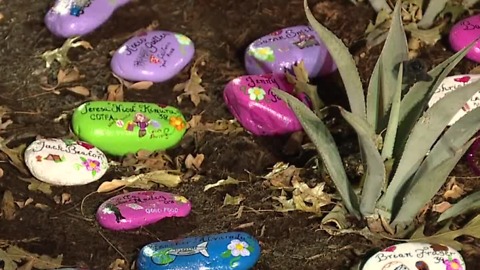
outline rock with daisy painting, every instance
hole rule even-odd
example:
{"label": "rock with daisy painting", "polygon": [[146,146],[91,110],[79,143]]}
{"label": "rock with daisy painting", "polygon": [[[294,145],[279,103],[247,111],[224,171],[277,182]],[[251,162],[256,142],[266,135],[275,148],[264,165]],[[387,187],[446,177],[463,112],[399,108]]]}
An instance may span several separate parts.
{"label": "rock with daisy painting", "polygon": [[[235,78],[228,83],[224,89],[224,100],[230,111],[244,128],[255,135],[262,136],[266,136],[286,134],[302,130],[302,127],[296,116],[286,103],[273,93],[272,89],[277,88],[289,93],[293,93],[294,86],[288,82],[283,74],[266,74],[262,75],[247,75]],[[308,104],[308,101],[303,101]]]}
{"label": "rock with daisy painting", "polygon": [[28,146],[24,153],[25,164],[33,176],[39,180],[53,185],[70,186],[87,184],[99,180],[105,173],[109,167],[107,158],[103,152],[97,148],[85,142],[65,139],[50,138],[52,139],[40,139],[35,141]]}
{"label": "rock with daisy painting", "polygon": [[142,248],[137,259],[137,270],[158,270],[167,269],[171,270],[194,269],[227,270],[231,269],[242,270],[251,269],[256,263],[260,256],[260,246],[257,240],[252,236],[243,232],[229,232],[204,236],[186,238],[168,241],[155,242],[147,245]]}
{"label": "rock with daisy painting", "polygon": [[151,31],[141,33],[125,42],[114,54],[111,61],[111,70],[118,76],[124,79],[132,81],[143,81],[162,82],[170,79],[176,75],[190,62],[193,57],[195,49],[192,40],[183,34],[165,31]]}
{"label": "rock with daisy painting", "polygon": [[72,118],[72,128],[74,133],[82,140],[91,143],[106,153],[111,155],[122,156],[131,153],[136,153],[141,150],[155,151],[160,150],[164,150],[175,146],[182,138],[186,131],[187,123],[182,113],[177,108],[170,106],[163,106],[151,103],[130,102],[89,101],[79,106],[74,112]]}
{"label": "rock with daisy painting", "polygon": [[172,217],[186,217],[190,212],[191,208],[191,204],[185,197],[165,192],[155,191],[136,191],[115,196],[102,203],[98,209],[96,214],[97,220],[102,227],[112,230],[128,230],[137,228],[155,223],[165,218]]}

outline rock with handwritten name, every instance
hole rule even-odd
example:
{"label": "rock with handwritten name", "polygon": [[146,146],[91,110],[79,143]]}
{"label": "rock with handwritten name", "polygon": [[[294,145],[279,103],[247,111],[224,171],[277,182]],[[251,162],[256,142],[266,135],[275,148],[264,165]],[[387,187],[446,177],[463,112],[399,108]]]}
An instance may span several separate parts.
{"label": "rock with handwritten name", "polygon": [[131,0],[56,0],[52,8],[47,13],[44,20],[46,26],[54,35],[65,38],[76,36],[83,36],[95,30],[108,20],[116,9],[128,3]]}
{"label": "rock with handwritten name", "polygon": [[[430,107],[443,97],[448,93],[461,87],[476,81],[480,78],[480,74],[468,74],[464,75],[457,75],[446,77],[435,91],[428,104]],[[472,96],[450,121],[448,125],[452,125],[467,113],[480,106],[480,92],[478,92]]]}
{"label": "rock with handwritten name", "polygon": [[292,133],[303,129],[294,112],[288,107],[289,106],[271,91],[274,87],[292,94],[294,86],[286,81],[284,75],[278,74],[265,74],[263,75],[247,75],[235,78],[228,83],[224,89],[224,100],[230,111],[243,127],[250,132],[259,136],[266,136]]}
{"label": "rock with handwritten name", "polygon": [[104,153],[97,148],[85,142],[66,139],[59,139],[53,138],[51,139],[39,139],[30,144],[26,149],[24,153],[25,163],[33,176],[39,180],[54,185],[70,186],[87,184],[95,181],[101,178],[105,173],[109,167],[107,158]]}
{"label": "rock with handwritten name", "polygon": [[[454,51],[459,51],[468,46],[477,39],[480,35],[480,14],[479,14],[466,18],[456,23],[451,29],[449,35],[449,41],[451,46]],[[477,41],[467,54],[465,57],[476,62],[480,63],[480,41]]]}
{"label": "rock with handwritten name", "polygon": [[284,73],[286,69],[290,69],[294,64],[303,60],[309,77],[315,77],[328,74],[336,70],[336,66],[330,54],[318,35],[310,26],[302,25],[300,26],[295,26],[282,29],[260,38],[249,45],[245,53],[244,61],[246,70],[250,74],[280,73]]}
{"label": "rock with handwritten name", "polygon": [[124,43],[114,54],[111,61],[111,68],[115,74],[124,79],[132,81],[143,81],[162,82],[170,79],[180,72],[191,60],[194,54],[194,44],[190,38],[182,34],[164,31],[151,31],[141,33]]}
{"label": "rock with handwritten name", "polygon": [[250,269],[256,264],[260,256],[260,247],[258,241],[249,234],[242,232],[226,232],[228,233],[215,234],[206,236],[194,237],[168,241],[157,242],[146,245],[141,250],[137,260],[137,270],[158,270],[167,269],[172,270],[195,269],[228,270],[227,269],[245,270]]}
{"label": "rock with handwritten name", "polygon": [[82,104],[74,112],[72,118],[72,125],[74,133],[81,139],[94,145],[103,151],[108,154],[119,156],[125,155],[129,153],[136,153],[140,150],[146,150],[151,151],[164,150],[175,146],[182,138],[186,131],[187,124],[183,115],[178,108],[170,106],[162,106],[151,103],[131,102],[122,102],[93,101]]}
{"label": "rock with handwritten name", "polygon": [[172,217],[184,217],[188,215],[191,209],[191,204],[185,197],[164,192],[156,191],[136,191],[114,196],[106,201],[98,208],[96,216],[99,223],[102,227],[113,230],[128,230],[137,228],[155,223],[165,218]]}

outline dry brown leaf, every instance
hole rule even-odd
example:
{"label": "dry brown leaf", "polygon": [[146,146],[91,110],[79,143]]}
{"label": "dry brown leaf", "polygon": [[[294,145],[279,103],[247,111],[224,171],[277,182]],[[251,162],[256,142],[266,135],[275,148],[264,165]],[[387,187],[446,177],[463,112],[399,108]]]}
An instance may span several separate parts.
{"label": "dry brown leaf", "polygon": [[127,261],[120,259],[116,259],[115,261],[111,263],[107,269],[108,270],[129,270],[129,266]]}
{"label": "dry brown leaf", "polygon": [[448,183],[447,182],[446,189],[448,189],[444,192],[443,197],[446,199],[456,199],[461,197],[465,192],[462,186],[458,184],[455,178],[456,177],[452,177]]}
{"label": "dry brown leaf", "polygon": [[449,202],[445,201],[442,202],[438,204],[434,204],[432,207],[432,211],[439,213],[443,213],[444,212],[452,206]]}
{"label": "dry brown leaf", "polygon": [[189,122],[188,120],[188,125],[189,129],[194,129],[202,125],[201,122],[202,115],[200,114],[198,115],[193,115],[190,120]]}
{"label": "dry brown leaf", "polygon": [[22,209],[27,206],[33,202],[33,199],[32,198],[28,198],[28,199],[23,202],[24,201],[17,201],[15,202],[17,206],[21,209]]}
{"label": "dry brown leaf", "polygon": [[57,85],[68,83],[80,80],[80,79],[84,78],[84,76],[80,74],[79,70],[75,67],[72,68],[64,70],[60,69],[57,74]]}
{"label": "dry brown leaf", "polygon": [[152,152],[144,150],[141,150],[134,155],[127,155],[123,161],[121,166],[127,167],[131,166],[135,167],[135,171],[138,171],[142,169],[147,169],[148,171],[163,170],[170,170],[174,169],[173,162],[169,155],[162,151],[160,152]]}
{"label": "dry brown leaf", "polygon": [[139,90],[146,90],[150,88],[153,84],[153,82],[149,81],[140,81],[142,82],[138,82],[131,84],[132,85],[128,86],[128,89]]}
{"label": "dry brown leaf", "polygon": [[198,154],[194,157],[190,154],[186,157],[185,161],[185,165],[187,169],[199,170],[205,158],[204,154]]}
{"label": "dry brown leaf", "polygon": [[115,179],[111,181],[104,182],[98,187],[97,192],[101,193],[104,192],[109,192],[120,188],[127,187],[135,187],[144,189],[148,189],[152,188],[156,184],[163,185],[169,187],[175,187],[179,185],[181,181],[181,175],[182,175],[179,171],[167,170],[159,170],[157,171],[150,172],[143,174],[135,175],[127,177],[123,177],[120,179]]}
{"label": "dry brown leaf", "polygon": [[14,148],[9,148],[5,145],[2,143],[0,143],[0,151],[1,151],[7,155],[9,159],[9,162],[15,167],[22,173],[26,175],[30,174],[28,170],[25,165],[24,160],[23,154],[26,147],[26,144],[22,144]]}
{"label": "dry brown leaf", "polygon": [[107,101],[124,101],[124,96],[123,85],[121,84],[116,84],[112,85],[108,85],[107,90]]}
{"label": "dry brown leaf", "polygon": [[210,98],[206,95],[206,91],[202,85],[201,87],[202,80],[198,73],[197,65],[203,61],[203,57],[199,57],[195,62],[192,67],[190,71],[190,77],[188,81],[175,85],[173,89],[174,92],[184,91],[185,92],[176,97],[179,105],[185,97],[190,97],[190,99],[196,108],[202,100],[209,102]]}
{"label": "dry brown leaf", "polygon": [[68,38],[60,48],[58,48],[44,52],[41,56],[43,60],[44,60],[46,64],[46,68],[50,68],[52,63],[56,61],[63,67],[67,65],[67,64],[71,62],[67,55],[70,49],[76,47],[82,47],[86,49],[93,49],[90,43],[85,41],[77,41],[81,38],[78,36],[73,36],[75,37]]}
{"label": "dry brown leaf", "polygon": [[12,111],[8,108],[4,106],[0,106],[0,130],[2,130],[6,129],[9,125],[13,123],[14,122],[10,119],[9,119],[5,121],[3,119],[5,115],[11,112]]}
{"label": "dry brown leaf", "polygon": [[204,192],[205,192],[210,189],[216,187],[227,185],[238,185],[241,181],[238,180],[229,176],[228,175],[227,179],[222,179],[213,184],[209,184],[204,187]]}
{"label": "dry brown leaf", "polygon": [[31,191],[38,191],[43,193],[47,195],[49,195],[52,193],[51,186],[48,184],[44,182],[38,180],[34,178],[19,178],[22,180],[31,183],[28,185],[28,189]]}
{"label": "dry brown leaf", "polygon": [[4,171],[1,167],[0,169],[0,177],[1,179],[4,175]]}
{"label": "dry brown leaf", "polygon": [[3,197],[1,205],[1,209],[2,215],[5,219],[10,221],[11,220],[15,219],[15,211],[16,213],[14,198],[12,193],[10,190],[6,190],[3,195]]}
{"label": "dry brown leaf", "polygon": [[67,90],[74,93],[84,96],[89,96],[90,94],[90,90],[87,88],[83,86],[76,86],[72,87],[68,87]]}
{"label": "dry brown leaf", "polygon": [[239,124],[237,120],[234,119],[230,120],[220,119],[222,120],[218,120],[213,123],[205,123],[205,130],[212,132],[219,132],[225,134],[235,134],[243,131],[243,127]]}
{"label": "dry brown leaf", "polygon": [[48,205],[39,203],[37,203],[33,206],[36,208],[40,209],[41,210],[45,210],[43,211],[49,210],[50,207]]}
{"label": "dry brown leaf", "polygon": [[23,261],[28,261],[26,262],[32,261],[33,263],[32,267],[38,269],[53,269],[60,268],[62,265],[63,255],[60,255],[55,258],[50,257],[46,255],[38,255],[24,250],[16,246],[10,245],[6,250],[7,255],[13,260],[18,262]]}
{"label": "dry brown leaf", "polygon": [[231,195],[227,193],[225,196],[222,208],[223,206],[232,205],[238,205],[243,201],[245,200],[245,196],[241,195],[237,196],[231,196]]}

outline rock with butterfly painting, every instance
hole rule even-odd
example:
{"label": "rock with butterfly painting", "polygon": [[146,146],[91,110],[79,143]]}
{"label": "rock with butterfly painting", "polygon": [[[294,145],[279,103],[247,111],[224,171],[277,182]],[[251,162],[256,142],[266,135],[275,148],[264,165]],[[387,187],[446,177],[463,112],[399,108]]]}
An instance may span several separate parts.
{"label": "rock with butterfly painting", "polygon": [[[471,83],[480,79],[480,74],[465,74],[463,75],[457,75],[446,77],[435,91],[428,104],[430,107],[443,97],[448,93],[457,89],[463,86]],[[448,125],[452,125],[467,113],[476,108],[480,106],[480,92],[478,92],[472,96],[450,121]]]}
{"label": "rock with butterfly painting", "polygon": [[229,269],[244,270],[251,269],[256,263],[260,256],[260,246],[257,240],[249,234],[242,232],[229,232],[217,234],[175,240],[157,242],[146,245],[142,248],[137,259],[137,270],[158,270],[167,269],[172,270],[195,269],[227,270]]}
{"label": "rock with butterfly painting", "polygon": [[390,246],[376,253],[367,260],[360,268],[363,270],[375,270],[379,269],[388,270],[451,270],[465,270],[466,266],[464,260],[459,252],[449,246],[436,244],[412,242],[410,243],[404,243]]}
{"label": "rock with butterfly painting", "polygon": [[85,35],[93,31],[99,27],[111,17],[115,10],[131,1],[129,0],[56,0],[54,4],[47,13],[44,20],[46,26],[54,35],[65,38]]}
{"label": "rock with butterfly painting", "polygon": [[195,51],[193,43],[191,39],[183,34],[165,31],[149,31],[138,34],[127,41],[114,53],[111,62],[111,70],[118,76],[124,79],[132,81],[144,81],[161,82],[169,80],[180,72],[192,59]]}
{"label": "rock with butterfly painting", "polygon": [[331,73],[336,70],[336,66],[326,47],[311,26],[301,25],[281,29],[256,40],[248,46],[244,56],[245,68],[249,74],[284,73],[286,69],[290,69],[294,64],[303,60],[309,77],[315,77]]}

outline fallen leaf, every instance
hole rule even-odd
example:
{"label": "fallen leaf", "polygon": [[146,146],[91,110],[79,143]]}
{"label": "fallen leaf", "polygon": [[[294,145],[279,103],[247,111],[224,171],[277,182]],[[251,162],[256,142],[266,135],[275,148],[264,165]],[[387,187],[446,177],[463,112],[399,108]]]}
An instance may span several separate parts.
{"label": "fallen leaf", "polygon": [[39,203],[37,203],[33,206],[36,208],[40,209],[41,210],[45,210],[43,211],[49,210],[50,207],[48,205]]}
{"label": "fallen leaf", "polygon": [[227,193],[225,196],[222,208],[223,206],[232,205],[239,205],[243,200],[244,202],[245,198],[243,195],[235,196],[231,196],[231,195]]}
{"label": "fallen leaf", "polygon": [[24,201],[17,201],[15,202],[17,206],[21,209],[22,209],[27,206],[33,202],[33,199],[32,198],[28,198],[28,199],[23,202]]}
{"label": "fallen leaf", "polygon": [[196,108],[202,100],[209,102],[210,98],[206,95],[206,91],[202,85],[201,87],[202,80],[198,73],[198,64],[202,62],[204,57],[199,57],[195,62],[191,68],[190,73],[190,77],[188,81],[175,85],[173,89],[174,92],[184,91],[185,92],[176,97],[179,105],[185,97],[190,97],[190,99]]}
{"label": "fallen leaf", "polygon": [[204,192],[205,192],[210,189],[213,188],[226,185],[238,185],[238,184],[243,181],[240,181],[229,176],[228,175],[227,179],[222,179],[213,184],[209,184],[204,187]]}
{"label": "fallen leaf", "polygon": [[123,177],[120,179],[115,179],[111,181],[104,182],[98,187],[97,192],[101,193],[105,192],[109,192],[120,188],[127,187],[135,187],[139,188],[148,189],[152,188],[154,184],[158,184],[163,185],[169,187],[175,187],[179,185],[181,181],[181,174],[179,171],[169,170],[159,170],[157,171],[150,172],[143,174],[135,175],[127,177]]}
{"label": "fallen leaf", "polygon": [[1,167],[0,169],[0,177],[1,179],[4,175],[4,171]]}
{"label": "fallen leaf", "polygon": [[452,207],[452,206],[449,202],[443,201],[443,202],[436,204],[435,203],[432,207],[432,211],[439,213],[443,213],[444,212],[448,209]]}
{"label": "fallen leaf", "polygon": [[127,261],[121,259],[117,259],[109,265],[107,269],[108,270],[129,270],[129,266]]}
{"label": "fallen leaf", "polygon": [[90,94],[90,90],[87,88],[83,86],[73,86],[75,87],[71,87],[65,88],[69,91],[78,94],[82,96],[89,96]]}
{"label": "fallen leaf", "polygon": [[232,120],[220,119],[222,120],[218,120],[213,123],[205,123],[205,130],[212,132],[217,132],[225,134],[235,134],[243,131],[243,127],[239,124],[237,120],[233,119]]}
{"label": "fallen leaf", "polygon": [[272,199],[277,201],[281,204],[279,206],[277,205],[273,205],[275,211],[282,212],[288,212],[296,210],[295,205],[293,198],[288,199],[287,196],[287,194],[283,189],[280,196],[273,196]]}
{"label": "fallen leaf", "polygon": [[443,197],[446,199],[456,199],[461,197],[465,192],[463,188],[457,183],[455,177],[452,177],[450,181],[446,184],[447,190],[444,192]]}
{"label": "fallen leaf", "polygon": [[107,101],[124,101],[124,96],[123,85],[121,84],[117,84],[113,85],[108,85],[107,90]]}
{"label": "fallen leaf", "polygon": [[30,174],[24,163],[23,154],[26,147],[26,144],[22,144],[12,149],[7,147],[4,143],[0,143],[0,150],[8,156],[10,164],[11,164],[15,167],[22,173],[26,175]]}
{"label": "fallen leaf", "polygon": [[127,167],[133,166],[137,172],[142,169],[146,169],[149,171],[166,170],[170,170],[175,169],[173,165],[173,161],[167,153],[163,151],[157,152],[153,152],[141,150],[135,154],[127,155],[122,162],[122,166]]}
{"label": "fallen leaf", "polygon": [[[18,267],[16,260],[15,260],[9,256],[9,255],[5,250],[1,249],[0,250],[0,261],[4,262],[3,263],[3,267],[2,270],[17,270],[18,268]],[[17,258],[17,261],[21,261],[22,260],[18,260]]]}
{"label": "fallen leaf", "polygon": [[332,198],[330,194],[324,192],[325,182],[318,183],[315,187],[311,188],[306,184],[295,179],[292,182],[295,189],[293,192],[293,199],[295,204],[295,208],[301,211],[313,213],[318,216],[322,215],[321,208],[332,203]]}
{"label": "fallen leaf", "polygon": [[38,180],[34,178],[19,178],[25,181],[31,183],[28,185],[28,189],[31,191],[39,191],[47,195],[51,195],[52,193],[51,186],[48,184],[44,182]]}
{"label": "fallen leaf", "polygon": [[1,205],[1,209],[2,215],[5,219],[10,221],[11,220],[15,219],[15,211],[16,213],[14,198],[12,192],[8,190],[5,190],[2,201]]}
{"label": "fallen leaf", "polygon": [[33,268],[34,260],[28,260],[27,262],[17,269],[18,270],[31,270]]}
{"label": "fallen leaf", "polygon": [[71,62],[67,55],[70,49],[76,47],[82,47],[86,49],[94,49],[89,42],[83,41],[77,41],[81,38],[79,36],[75,36],[67,39],[61,47],[56,49],[47,51],[42,54],[41,57],[46,63],[46,68],[50,68],[52,63],[55,61],[58,61],[62,68]]}
{"label": "fallen leaf", "polygon": [[202,154],[198,154],[194,157],[190,154],[186,157],[185,161],[185,165],[187,169],[199,170],[203,161],[204,161],[205,156]]}
{"label": "fallen leaf", "polygon": [[131,84],[133,85],[128,86],[128,89],[139,90],[146,90],[150,88],[153,84],[153,82],[149,81],[140,81],[142,82],[138,82]]}
{"label": "fallen leaf", "polygon": [[85,77],[81,75],[79,71],[76,67],[75,67],[68,69],[64,70],[60,69],[57,74],[57,85],[68,83],[80,80],[81,79]]}
{"label": "fallen leaf", "polygon": [[10,245],[6,250],[7,256],[13,260],[17,262],[24,261],[33,261],[33,267],[37,269],[51,269],[60,268],[62,265],[63,255],[60,255],[55,258],[50,257],[46,255],[39,255],[32,253],[26,251],[16,246]]}

